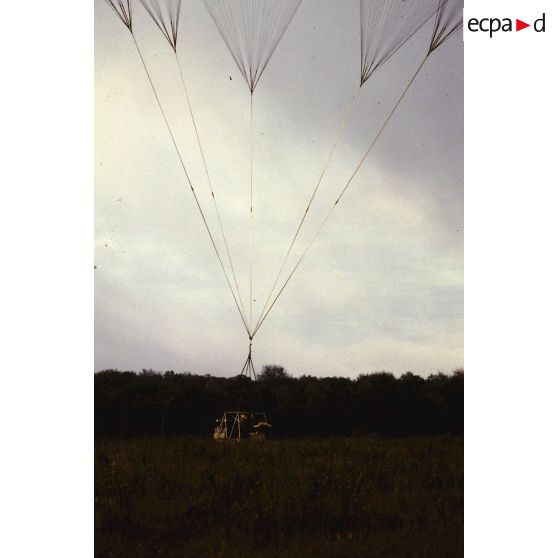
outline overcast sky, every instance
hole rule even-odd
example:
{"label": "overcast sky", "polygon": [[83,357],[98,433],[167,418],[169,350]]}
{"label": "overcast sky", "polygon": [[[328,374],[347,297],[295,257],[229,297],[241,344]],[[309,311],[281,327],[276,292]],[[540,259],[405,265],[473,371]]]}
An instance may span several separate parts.
{"label": "overcast sky", "polygon": [[[254,340],[255,368],[268,363],[282,364],[293,374],[354,376],[383,369],[399,374],[408,370],[424,375],[463,366],[463,46],[459,32],[433,54],[325,228]],[[95,369],[154,369],[237,375],[247,354],[247,336],[204,229],[130,35],[103,0],[96,0],[95,93]],[[254,92],[254,196],[255,238],[254,315],[259,313],[360,78],[359,2],[355,0],[304,0]],[[246,305],[248,301],[248,243],[250,94],[245,83],[201,0],[184,0],[177,46]],[[366,84],[294,252],[301,253],[425,54],[432,30],[428,26],[394,55]],[[213,230],[217,227],[172,51],[139,3],[135,2],[135,32]]]}

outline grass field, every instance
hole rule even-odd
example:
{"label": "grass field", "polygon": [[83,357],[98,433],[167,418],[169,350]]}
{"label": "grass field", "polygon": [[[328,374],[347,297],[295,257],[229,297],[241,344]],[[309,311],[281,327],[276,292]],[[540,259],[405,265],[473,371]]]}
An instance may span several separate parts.
{"label": "grass field", "polygon": [[219,443],[209,439],[177,438],[164,439],[97,440],[95,446],[95,557],[255,558],[272,557],[458,558],[463,555],[463,439],[455,437],[388,439],[370,437],[291,440],[273,440],[262,443]]}

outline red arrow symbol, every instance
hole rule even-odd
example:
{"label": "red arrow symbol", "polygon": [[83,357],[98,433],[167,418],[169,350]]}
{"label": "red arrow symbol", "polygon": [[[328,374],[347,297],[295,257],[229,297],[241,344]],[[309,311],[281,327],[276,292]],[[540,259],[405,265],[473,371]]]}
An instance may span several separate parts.
{"label": "red arrow symbol", "polygon": [[523,22],[522,20],[516,19],[516,31],[520,31],[528,27],[530,27],[530,24]]}

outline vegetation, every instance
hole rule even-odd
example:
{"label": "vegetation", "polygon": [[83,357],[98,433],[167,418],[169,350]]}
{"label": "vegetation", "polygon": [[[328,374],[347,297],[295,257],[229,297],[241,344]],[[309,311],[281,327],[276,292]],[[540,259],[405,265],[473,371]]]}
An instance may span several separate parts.
{"label": "vegetation", "polygon": [[451,376],[436,374],[426,379],[409,372],[396,379],[391,373],[365,374],[354,380],[339,377],[319,378],[308,376],[293,379],[281,366],[272,365],[264,367],[257,382],[242,376],[224,378],[167,372],[160,374],[148,370],[141,373],[106,371],[95,374],[95,431],[97,437],[168,436],[182,435],[211,436],[216,420],[226,410],[265,410],[273,427],[273,438],[367,434],[394,436],[440,435],[444,434],[461,435],[463,431],[463,399],[464,379],[463,370],[456,370]]}
{"label": "vegetation", "polygon": [[[370,558],[455,558],[463,555],[463,370],[424,378],[408,373],[398,378],[388,373],[363,375],[354,380],[343,378],[291,377],[281,366],[266,365],[256,382],[243,377],[225,378],[173,373],[104,371],[95,375],[95,507],[96,555],[100,558],[156,557],[331,558],[365,557]],[[217,416],[240,407],[249,410],[265,410],[273,425],[273,439],[266,442],[217,442],[210,439]]]}
{"label": "vegetation", "polygon": [[252,558],[307,557],[334,558],[458,558],[463,555],[463,445],[461,437],[385,438],[369,437],[275,440],[261,444],[247,442],[231,443],[188,437],[97,440],[95,455],[95,504],[96,556],[100,558],[141,557],[193,558],[202,557]]}

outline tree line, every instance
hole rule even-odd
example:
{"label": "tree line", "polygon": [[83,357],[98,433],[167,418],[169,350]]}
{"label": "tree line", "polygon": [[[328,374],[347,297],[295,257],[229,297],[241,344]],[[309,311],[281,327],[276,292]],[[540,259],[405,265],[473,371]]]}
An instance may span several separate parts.
{"label": "tree line", "polygon": [[161,373],[145,370],[140,373],[106,370],[95,374],[95,436],[100,437],[164,436],[182,435],[211,436],[216,421],[226,410],[265,411],[271,424],[273,437],[291,437],[375,434],[389,436],[463,434],[464,373],[460,368],[449,375],[440,373],[431,375],[427,378],[408,372],[398,378],[387,372],[364,374],[352,379],[341,377],[291,377],[281,366],[269,365],[263,368],[257,380],[251,380],[244,376],[226,378],[169,371]]}

